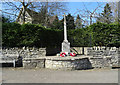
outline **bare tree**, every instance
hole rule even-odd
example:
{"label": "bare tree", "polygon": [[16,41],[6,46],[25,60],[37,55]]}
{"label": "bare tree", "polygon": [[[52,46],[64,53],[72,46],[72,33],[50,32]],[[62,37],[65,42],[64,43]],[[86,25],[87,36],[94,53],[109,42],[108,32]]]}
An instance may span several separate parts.
{"label": "bare tree", "polygon": [[[77,9],[79,10],[75,13],[79,13],[80,16],[83,20],[84,24],[89,25],[91,25],[96,19],[100,12],[101,11],[99,10],[104,8],[102,6],[106,3],[101,3],[97,2],[97,6],[91,10],[92,9],[87,8],[86,4],[83,2],[82,1],[84,8],[82,9]],[[90,2],[88,3],[86,3],[90,5],[92,3]]]}
{"label": "bare tree", "polygon": [[60,16],[62,16],[63,12],[67,11],[66,8],[66,3],[58,2],[50,2],[46,1],[48,2],[44,2],[40,3],[42,4],[42,7],[44,10],[45,11],[44,14],[40,11],[44,16],[45,13],[45,24],[46,24],[50,23],[47,21],[50,21],[51,16],[55,16],[53,15],[57,16],[55,15]]}
{"label": "bare tree", "polygon": [[3,14],[6,14],[10,16],[14,17],[15,20],[17,16],[18,18],[18,12],[19,14],[20,10],[23,10],[23,14],[22,12],[23,18],[23,23],[25,23],[25,12],[28,7],[29,9],[37,12],[40,12],[40,10],[43,6],[44,10],[46,10],[46,15],[45,13],[46,19],[46,23],[48,21],[48,17],[56,14],[59,15],[65,11],[66,11],[65,6],[66,6],[65,3],[55,2],[48,2],[48,0],[45,2],[25,2],[24,0],[20,2],[3,2],[3,7],[2,8],[4,9],[0,10],[0,12],[1,10]]}
{"label": "bare tree", "polygon": [[114,21],[117,22],[118,22],[118,21],[120,18],[120,1],[118,2],[110,2],[109,4],[111,7],[111,9],[113,13]]}

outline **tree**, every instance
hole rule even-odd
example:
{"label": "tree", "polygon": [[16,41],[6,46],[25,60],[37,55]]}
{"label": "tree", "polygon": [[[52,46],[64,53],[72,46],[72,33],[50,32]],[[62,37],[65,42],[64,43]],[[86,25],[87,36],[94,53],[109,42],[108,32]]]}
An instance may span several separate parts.
{"label": "tree", "polygon": [[74,18],[75,17],[71,16],[71,14],[68,14],[66,17],[66,21],[67,29],[75,29]]}
{"label": "tree", "polygon": [[[65,7],[65,3],[53,2],[48,2],[48,0],[45,2],[25,2],[24,0],[20,2],[4,2],[3,4],[3,8],[5,9],[1,10],[1,11],[6,14],[15,18],[12,19],[16,19],[17,16],[18,18],[18,12],[19,14],[20,10],[23,10],[23,14],[22,12],[23,18],[23,23],[25,23],[25,12],[28,7],[29,9],[34,11],[42,13],[41,14],[42,17],[43,15],[43,20],[46,25],[49,21],[49,17],[56,14],[60,15],[61,14],[65,11],[66,11]],[[44,18],[45,16],[45,20]]]}
{"label": "tree", "polygon": [[[72,14],[68,14],[67,16],[66,14],[66,25],[68,30],[71,29],[75,29],[74,17],[72,16],[70,15]],[[60,25],[59,24],[60,27],[58,28],[63,29],[64,27],[64,18],[62,18],[59,23]]]}
{"label": "tree", "polygon": [[64,18],[60,19],[62,20],[59,20],[60,23],[59,24],[60,26],[59,27],[60,29],[64,29]]}
{"label": "tree", "polygon": [[[78,11],[76,13],[80,12],[79,13],[81,19],[82,17],[83,24],[86,25],[90,25],[96,22],[96,18],[99,14],[101,9],[103,9],[103,5],[106,3],[92,2],[86,3],[82,2],[83,4],[83,9],[78,9]],[[87,5],[93,5],[96,4],[94,7],[95,8],[91,7],[93,8],[87,8]]]}
{"label": "tree", "polygon": [[51,23],[50,26],[51,24],[50,28],[55,29],[60,29],[61,21],[60,23],[59,19],[57,15],[53,17],[53,22],[51,22]]}
{"label": "tree", "polygon": [[111,7],[111,9],[113,13],[113,18],[115,23],[120,22],[120,8],[119,10],[120,6],[120,1],[118,2],[109,2],[109,4]]}
{"label": "tree", "polygon": [[109,24],[98,22],[96,23],[95,23],[89,26],[89,28],[90,28],[93,35],[92,37],[92,41],[94,46],[111,46],[109,47],[114,46],[119,47],[120,43],[120,36],[119,38],[120,32],[120,28],[119,30],[120,25],[118,24],[113,23],[115,24],[111,23],[113,24]]}
{"label": "tree", "polygon": [[82,22],[82,20],[78,14],[77,17],[77,18],[75,22],[76,28],[82,28],[83,27]]}
{"label": "tree", "polygon": [[68,10],[65,9],[66,5],[65,3],[57,2],[50,2],[46,1],[48,2],[44,2],[40,3],[42,4],[42,10],[40,10],[41,16],[44,16],[45,17],[44,21],[44,25],[45,23],[46,27],[50,27],[49,26],[51,22],[50,19],[51,21],[51,17],[53,17],[57,15],[61,16],[63,13],[64,12]]}
{"label": "tree", "polygon": [[5,17],[6,16],[2,16],[2,23],[10,23],[10,19]]}
{"label": "tree", "polygon": [[97,19],[98,22],[106,23],[109,24],[113,22],[113,18],[111,8],[108,3],[107,3],[105,7],[104,8],[103,14],[102,12]]}

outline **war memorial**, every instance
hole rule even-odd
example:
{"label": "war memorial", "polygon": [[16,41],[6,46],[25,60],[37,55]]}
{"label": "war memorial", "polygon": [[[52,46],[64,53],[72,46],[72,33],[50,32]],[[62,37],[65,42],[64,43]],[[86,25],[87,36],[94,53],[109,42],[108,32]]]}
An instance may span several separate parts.
{"label": "war memorial", "polygon": [[106,68],[119,67],[118,62],[119,64],[120,48],[112,47],[99,47],[101,46],[95,47],[72,47],[81,55],[76,54],[75,51],[71,52],[70,42],[68,42],[67,37],[66,19],[65,16],[66,16],[64,13],[64,39],[61,45],[62,47],[61,52],[57,54],[55,55],[57,56],[46,56],[46,48],[37,48],[33,47],[33,48],[28,47],[18,48],[19,47],[13,48],[3,48],[2,51],[2,59],[1,63],[13,63],[13,66],[16,67],[21,65],[22,66],[25,68],[44,68],[61,70],[81,70],[85,69],[102,68]]}

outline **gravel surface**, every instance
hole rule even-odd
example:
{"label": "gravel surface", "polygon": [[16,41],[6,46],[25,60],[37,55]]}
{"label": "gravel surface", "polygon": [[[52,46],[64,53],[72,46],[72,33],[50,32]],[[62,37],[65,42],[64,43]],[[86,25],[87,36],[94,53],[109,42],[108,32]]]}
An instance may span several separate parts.
{"label": "gravel surface", "polygon": [[78,70],[72,71],[66,70],[68,71],[56,70],[45,69],[41,69],[35,68],[37,69],[32,69],[16,68],[3,68],[2,71],[2,82],[5,83],[118,83],[118,70],[116,69],[99,69],[83,70]]}

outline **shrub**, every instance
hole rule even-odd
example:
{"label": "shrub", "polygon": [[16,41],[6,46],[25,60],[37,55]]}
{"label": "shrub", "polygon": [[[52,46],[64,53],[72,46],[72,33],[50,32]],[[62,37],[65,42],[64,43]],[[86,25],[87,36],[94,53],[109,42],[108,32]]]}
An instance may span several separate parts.
{"label": "shrub", "polygon": [[[52,47],[61,46],[61,44],[63,41],[63,29],[58,29],[46,28],[38,24],[39,25],[31,24],[24,24],[22,25],[14,23],[3,23],[2,26],[2,45],[5,46],[10,47],[14,47],[19,46],[17,47],[28,46],[45,47]],[[69,41],[71,46],[114,46],[119,47],[120,45],[120,24],[109,24],[101,23],[97,22],[99,23],[95,23],[87,27],[83,28],[76,29],[72,29],[68,30],[68,41]]]}

